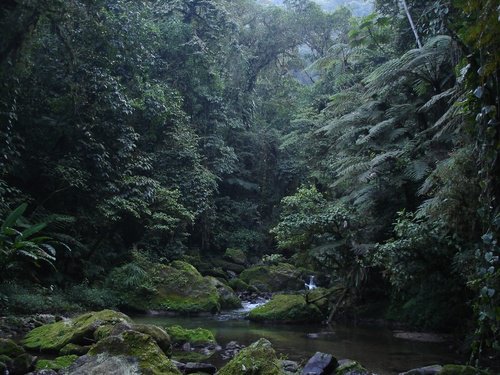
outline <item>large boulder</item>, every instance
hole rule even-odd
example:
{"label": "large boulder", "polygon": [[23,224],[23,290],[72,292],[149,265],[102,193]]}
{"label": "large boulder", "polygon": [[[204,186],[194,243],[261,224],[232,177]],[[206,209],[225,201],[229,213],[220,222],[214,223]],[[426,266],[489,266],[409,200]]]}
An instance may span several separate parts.
{"label": "large boulder", "polygon": [[215,313],[220,310],[219,295],[216,288],[201,275],[195,267],[188,263],[181,261],[174,261],[168,265],[152,263],[144,267],[147,274],[140,285],[125,288],[117,281],[120,281],[119,270],[115,271],[116,276],[111,275],[108,279],[108,285],[119,292],[122,298],[125,307],[140,311],[157,311],[184,314],[193,314],[206,312]]}
{"label": "large boulder", "polygon": [[295,323],[318,322],[323,319],[323,315],[317,306],[312,303],[307,303],[303,295],[275,295],[269,302],[250,311],[248,319],[252,321],[267,322]]}
{"label": "large boulder", "polygon": [[97,312],[91,312],[84,314],[72,319],[63,320],[38,327],[30,331],[25,337],[22,344],[27,348],[31,350],[50,352],[57,352],[68,344],[87,345],[94,341],[94,334],[97,329],[102,326],[111,326],[124,322],[131,323],[131,319],[124,314],[111,310],[104,310]]}
{"label": "large boulder", "polygon": [[248,374],[257,375],[285,375],[281,362],[279,361],[271,344],[267,339],[261,339],[242,350],[229,362],[221,369],[219,370],[218,375],[244,375]]}
{"label": "large boulder", "polygon": [[280,264],[265,266],[255,266],[247,269],[242,272],[239,277],[241,280],[263,292],[292,291],[303,290],[305,287],[299,270],[290,264],[286,263],[278,263]]}
{"label": "large boulder", "polygon": [[204,277],[209,283],[215,287],[219,296],[219,302],[222,309],[232,309],[239,308],[242,306],[240,298],[236,294],[233,289],[216,278],[211,276]]}
{"label": "large boulder", "polygon": [[135,331],[126,331],[116,336],[110,336],[101,340],[90,349],[88,356],[98,356],[104,354],[113,356],[130,357],[136,359],[141,373],[144,374],[157,374],[176,375],[180,373],[175,365],[166,355],[151,336]]}
{"label": "large boulder", "polygon": [[324,353],[317,352],[309,360],[306,364],[302,371],[302,375],[333,375],[338,363],[336,359],[332,355]]}

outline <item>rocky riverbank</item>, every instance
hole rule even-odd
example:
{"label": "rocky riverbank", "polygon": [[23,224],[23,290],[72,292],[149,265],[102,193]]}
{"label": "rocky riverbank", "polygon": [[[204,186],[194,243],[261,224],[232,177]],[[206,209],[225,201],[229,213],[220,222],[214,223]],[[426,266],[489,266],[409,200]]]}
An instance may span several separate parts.
{"label": "rocky riverbank", "polygon": [[[283,359],[283,353],[276,353],[271,342],[263,338],[246,347],[235,342],[230,342],[224,347],[220,346],[212,332],[203,328],[188,329],[178,326],[168,326],[162,327],[149,324],[138,324],[125,314],[110,310],[97,311],[70,318],[48,318],[48,324],[42,324],[30,330],[18,341],[6,338],[0,339],[0,374],[21,375],[28,373],[32,375],[135,374],[156,374],[177,375],[181,374],[258,375],[368,375],[373,374],[359,363],[348,359],[337,359],[334,353],[317,353],[311,358],[298,362]],[[485,371],[480,371],[471,367],[455,365],[434,365],[408,371],[404,375],[490,375]],[[209,362],[209,358],[216,353],[226,359],[226,364],[219,369]],[[184,360],[178,355],[185,352]]]}

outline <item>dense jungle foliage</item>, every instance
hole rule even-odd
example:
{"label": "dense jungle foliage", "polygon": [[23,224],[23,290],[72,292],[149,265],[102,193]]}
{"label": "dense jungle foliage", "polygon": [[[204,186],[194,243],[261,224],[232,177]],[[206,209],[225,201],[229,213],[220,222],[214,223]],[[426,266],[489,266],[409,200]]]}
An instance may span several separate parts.
{"label": "dense jungle foliage", "polygon": [[5,0],[0,3],[0,217],[0,308],[11,313],[82,310],[120,305],[112,286],[140,283],[147,264],[183,260],[195,264],[222,257],[228,249],[240,249],[252,263],[280,258],[323,274],[325,287],[337,287],[331,298],[345,302],[352,314],[365,313],[404,322],[419,328],[459,332],[471,348],[471,361],[497,357],[500,350],[500,122],[500,6],[495,0],[375,0],[374,13],[359,17],[343,6],[327,12],[311,0],[286,0],[279,7],[246,0]]}

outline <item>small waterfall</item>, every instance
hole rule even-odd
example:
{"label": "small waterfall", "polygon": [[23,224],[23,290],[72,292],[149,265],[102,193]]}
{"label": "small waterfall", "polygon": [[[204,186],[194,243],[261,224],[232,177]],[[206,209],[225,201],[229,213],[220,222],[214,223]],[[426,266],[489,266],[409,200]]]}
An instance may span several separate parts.
{"label": "small waterfall", "polygon": [[311,290],[316,288],[317,287],[314,281],[314,276],[310,276],[309,283],[306,283],[305,285],[308,290]]}

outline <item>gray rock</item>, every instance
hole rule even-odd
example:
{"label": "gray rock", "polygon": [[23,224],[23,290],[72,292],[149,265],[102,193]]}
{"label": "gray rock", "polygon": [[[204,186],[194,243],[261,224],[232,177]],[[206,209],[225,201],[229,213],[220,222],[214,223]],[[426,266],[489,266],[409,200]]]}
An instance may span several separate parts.
{"label": "gray rock", "polygon": [[313,356],[309,360],[302,371],[302,375],[331,375],[334,371],[337,366],[337,361],[332,355],[324,353],[318,352]]}
{"label": "gray rock", "polygon": [[282,367],[286,375],[298,374],[299,372],[299,366],[297,362],[288,360],[283,360],[281,361]]}
{"label": "gray rock", "polygon": [[186,366],[187,365],[183,363],[178,361],[172,360],[171,360],[172,362],[177,368],[178,369],[182,372],[183,372]]}
{"label": "gray rock", "polygon": [[439,373],[442,369],[442,365],[429,365],[431,366],[427,366],[410,370],[406,372],[402,373],[399,374],[401,375],[435,375]]}
{"label": "gray rock", "polygon": [[51,369],[41,369],[43,370],[39,370],[32,372],[31,372],[25,375],[57,375],[57,372]]}
{"label": "gray rock", "polygon": [[185,374],[197,373],[200,372],[210,374],[214,374],[217,372],[217,368],[214,365],[205,363],[198,363],[188,362],[186,365],[184,370]]}
{"label": "gray rock", "polygon": [[141,373],[138,362],[135,358],[123,356],[111,356],[106,353],[103,353],[93,356],[86,355],[79,358],[68,368],[60,372],[61,375],[100,375],[104,374],[109,375],[140,375]]}

